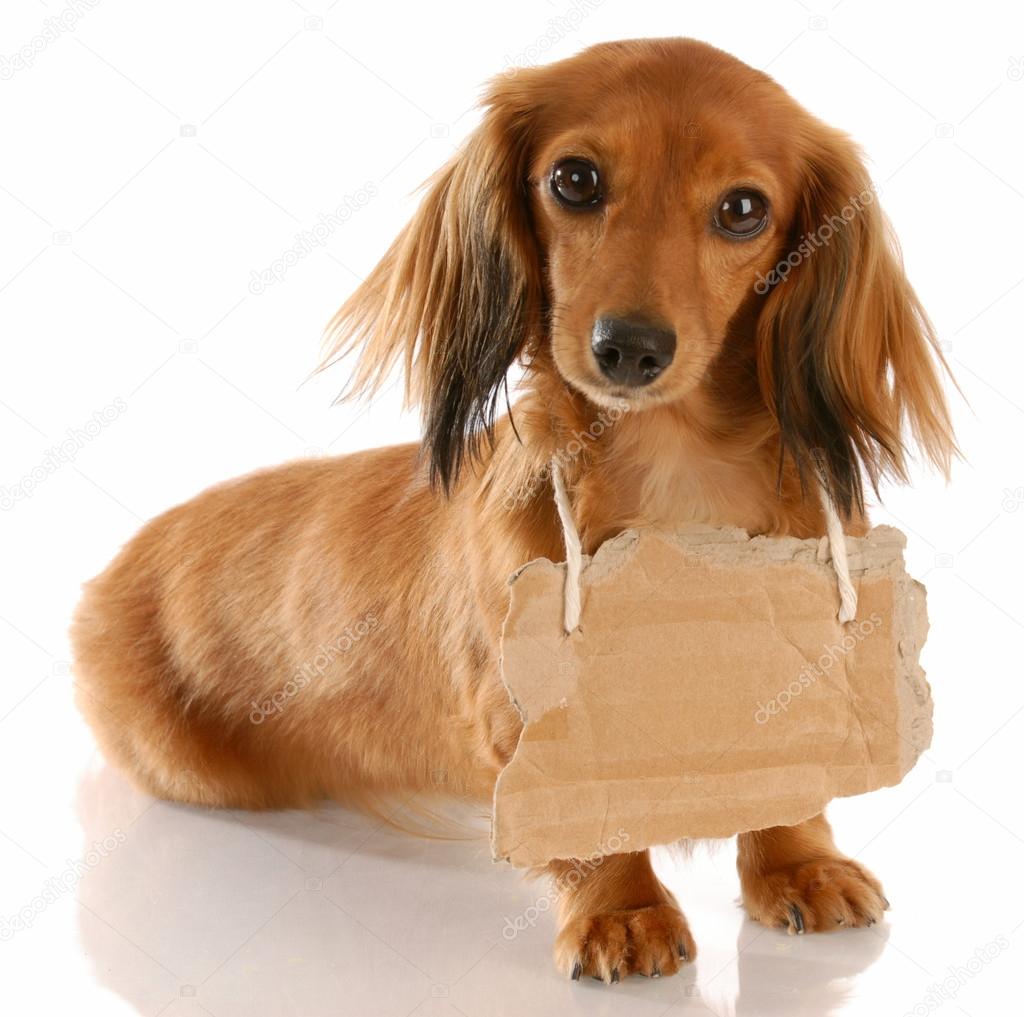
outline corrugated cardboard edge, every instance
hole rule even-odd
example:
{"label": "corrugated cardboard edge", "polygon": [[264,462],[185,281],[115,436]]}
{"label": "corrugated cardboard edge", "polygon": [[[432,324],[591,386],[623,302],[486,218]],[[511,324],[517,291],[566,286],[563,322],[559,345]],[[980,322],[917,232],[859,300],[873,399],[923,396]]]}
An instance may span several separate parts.
{"label": "corrugated cardboard edge", "polygon": [[[850,779],[835,779],[830,787],[821,786],[813,805],[778,802],[775,825],[794,825],[819,813],[832,798],[853,795],[899,783],[931,742],[931,693],[918,659],[927,631],[925,588],[906,573],[903,559],[904,535],[895,528],[880,525],[863,537],[847,539],[851,576],[856,583],[866,575],[886,575],[894,585],[894,619],[897,652],[895,686],[901,714],[915,717],[910,737],[900,740],[901,757],[897,766],[876,767],[871,782],[855,772]],[[693,554],[714,556],[715,562],[752,563],[800,561],[819,565],[828,561],[828,540],[785,537],[751,537],[743,529],[696,526],[674,533],[657,530],[627,530],[603,544],[592,558],[585,559],[581,585],[585,626],[587,591],[600,584],[615,582],[616,575],[636,557],[642,541],[662,541]],[[522,566],[510,579],[510,603],[503,628],[503,637],[516,608],[517,584],[530,586],[535,579],[564,581],[565,565],[541,558]],[[495,787],[492,817],[492,851],[496,859],[522,866],[540,864],[551,859],[534,857],[507,842],[499,845],[497,816],[504,775],[500,773]],[[576,678],[555,678],[550,687],[551,706],[574,694]],[[666,842],[665,838],[632,836],[631,851]],[[726,825],[699,834],[704,837],[726,837],[746,831]],[[506,681],[509,697],[521,716],[525,730],[530,718]],[[575,636],[563,636],[557,612],[550,622],[566,642]],[[500,668],[505,682],[504,657]]]}

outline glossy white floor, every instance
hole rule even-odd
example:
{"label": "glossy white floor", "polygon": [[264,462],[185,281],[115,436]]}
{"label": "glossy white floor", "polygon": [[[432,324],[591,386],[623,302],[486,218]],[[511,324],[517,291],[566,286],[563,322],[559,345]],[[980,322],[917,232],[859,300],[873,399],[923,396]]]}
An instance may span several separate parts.
{"label": "glossy white floor", "polygon": [[[474,1017],[566,1014],[866,1017],[934,1014],[982,1017],[1019,1011],[1024,912],[1024,801],[1019,790],[1024,707],[1021,658],[1024,484],[1020,453],[1024,364],[1020,223],[1024,208],[1024,52],[1024,8],[990,0],[958,6],[860,0],[668,5],[659,0],[536,0],[490,5],[451,0],[405,5],[326,0],[186,0],[164,5],[75,1],[62,30],[42,34],[64,0],[7,0],[0,11],[0,336],[0,665],[0,1007],[9,1014],[171,1017]],[[900,787],[832,806],[838,842],[880,874],[893,907],[882,926],[800,939],[747,923],[738,908],[732,844],[657,864],[685,907],[700,947],[699,960],[674,979],[571,983],[553,971],[546,888],[490,862],[485,837],[458,845],[405,838],[341,810],[273,815],[210,813],[149,801],[105,765],[74,708],[66,628],[82,580],[98,572],[141,522],[212,483],[270,463],[411,439],[419,432],[391,387],[371,408],[328,405],[345,379],[336,373],[299,387],[315,361],[320,327],[389,244],[412,207],[411,193],[473,128],[479,83],[509,65],[559,58],[598,40],[677,33],[703,38],[770,72],[802,102],[865,145],[883,202],[966,399],[954,398],[957,431],[967,457],[948,488],[920,474],[909,489],[888,489],[876,519],[905,529],[909,570],[928,584],[932,631],[923,658],[935,693],[935,743]],[[517,918],[536,922],[511,936]]]}
{"label": "glossy white floor", "polygon": [[[965,762],[971,742],[949,739],[941,756],[924,761],[902,787],[833,807],[841,842],[883,876],[893,907],[885,923],[870,929],[796,938],[746,922],[737,906],[732,843],[701,850],[687,863],[659,856],[659,868],[684,905],[701,948],[698,961],[674,978],[634,979],[609,987],[595,981],[572,983],[554,972],[549,954],[553,928],[544,887],[490,861],[485,840],[454,845],[409,838],[335,807],[316,814],[208,813],[154,801],[135,791],[93,753],[89,736],[68,705],[68,679],[50,677],[4,724],[0,757],[6,788],[0,855],[4,928],[0,950],[5,996],[19,1000],[18,1015],[67,1013],[193,1017],[372,1015],[436,1017],[584,1013],[643,1015],[864,1015],[944,1012],[981,1017],[1002,1012],[1015,992],[1024,920],[1020,871],[1024,825],[1021,804],[991,791],[1003,768],[1013,765],[1019,736],[1010,726]],[[956,762],[951,777],[936,765],[939,758]]]}

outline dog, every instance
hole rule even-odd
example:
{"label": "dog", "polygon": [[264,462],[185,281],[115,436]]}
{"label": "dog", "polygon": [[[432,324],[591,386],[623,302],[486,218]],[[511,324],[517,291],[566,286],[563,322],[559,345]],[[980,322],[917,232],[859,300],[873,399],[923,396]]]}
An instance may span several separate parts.
{"label": "dog", "polygon": [[[350,394],[371,395],[394,370],[404,369],[408,401],[423,408],[424,441],[274,468],[215,487],[149,523],[86,589],[73,626],[79,704],[108,758],[154,796],[209,806],[255,809],[307,806],[326,798],[374,806],[394,796],[438,791],[489,803],[496,776],[515,750],[522,723],[499,678],[498,648],[510,573],[529,559],[564,557],[547,464],[598,419],[615,419],[560,464],[586,552],[631,526],[677,527],[694,521],[807,538],[826,532],[817,485],[822,484],[851,534],[866,531],[865,486],[907,478],[908,443],[946,474],[956,449],[942,387],[945,366],[853,142],[808,114],[770,77],[707,45],[682,38],[604,43],[558,63],[508,72],[490,85],[480,126],[429,186],[412,220],[327,327],[325,364],[357,355]],[[697,954],[682,910],[641,851],[609,856],[584,872],[569,859],[546,867],[559,893],[556,963],[571,978],[671,975]],[[741,834],[737,844],[742,903],[753,920],[799,933],[873,924],[888,906],[878,879],[836,847],[824,815],[795,826]],[[521,396],[507,414],[498,414],[512,369],[521,370]]]}

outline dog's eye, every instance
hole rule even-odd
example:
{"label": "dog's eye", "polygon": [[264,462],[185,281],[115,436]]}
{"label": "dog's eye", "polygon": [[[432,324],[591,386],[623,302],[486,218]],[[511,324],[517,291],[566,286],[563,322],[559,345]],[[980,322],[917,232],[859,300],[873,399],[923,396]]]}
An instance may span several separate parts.
{"label": "dog's eye", "polygon": [[739,189],[730,192],[721,200],[714,219],[715,226],[729,236],[740,238],[749,238],[760,232],[768,222],[768,207],[766,199],[759,192],[748,189]]}
{"label": "dog's eye", "polygon": [[596,205],[602,199],[601,182],[597,168],[590,161],[580,158],[567,158],[556,164],[552,171],[550,180],[552,192],[560,202],[574,208],[578,208]]}

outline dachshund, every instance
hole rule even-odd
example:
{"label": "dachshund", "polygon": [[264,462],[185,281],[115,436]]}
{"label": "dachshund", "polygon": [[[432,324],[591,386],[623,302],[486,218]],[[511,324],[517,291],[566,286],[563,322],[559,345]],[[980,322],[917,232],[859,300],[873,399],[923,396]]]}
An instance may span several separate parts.
{"label": "dachshund", "polygon": [[[817,484],[823,485],[851,534],[866,531],[865,492],[887,479],[906,482],[911,447],[946,475],[957,452],[943,390],[945,365],[854,143],[807,112],[767,75],[706,44],[682,38],[602,43],[561,62],[509,71],[490,84],[480,125],[428,186],[413,218],[326,328],[324,365],[355,355],[348,395],[370,396],[397,370],[403,370],[408,403],[422,408],[423,442],[283,465],[217,486],[150,522],[86,588],[72,629],[78,701],[106,756],[155,797],[210,806],[253,809],[302,807],[328,798],[376,809],[397,796],[435,793],[489,803],[496,777],[515,751],[522,723],[501,681],[498,656],[510,574],[530,559],[564,557],[548,464],[558,456],[586,553],[627,527],[707,523],[807,538],[826,532]],[[558,894],[557,966],[571,978],[671,975],[697,952],[680,904],[656,876],[646,850],[607,855],[599,866],[557,860],[546,867]],[[751,919],[798,933],[870,925],[889,907],[877,878],[838,849],[822,814],[797,826],[742,833],[737,844],[742,903]],[[513,372],[520,398],[499,414]]]}

